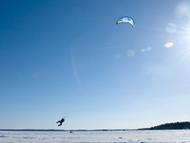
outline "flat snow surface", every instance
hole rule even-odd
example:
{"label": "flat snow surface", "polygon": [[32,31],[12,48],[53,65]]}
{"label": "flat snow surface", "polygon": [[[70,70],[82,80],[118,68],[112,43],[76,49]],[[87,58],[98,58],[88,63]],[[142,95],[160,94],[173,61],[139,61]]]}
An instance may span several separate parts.
{"label": "flat snow surface", "polygon": [[68,131],[15,131],[0,131],[0,143],[90,143],[104,142],[117,143],[190,143],[190,130],[168,130],[162,131],[156,130],[158,131],[73,131],[73,134]]}

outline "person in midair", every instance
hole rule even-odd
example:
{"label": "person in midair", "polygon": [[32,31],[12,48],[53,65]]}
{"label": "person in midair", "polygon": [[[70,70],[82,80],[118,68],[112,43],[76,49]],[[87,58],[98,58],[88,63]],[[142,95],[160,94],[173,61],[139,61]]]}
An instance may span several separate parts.
{"label": "person in midair", "polygon": [[57,123],[61,123],[57,126],[61,126],[62,124],[65,120],[63,117],[62,119],[56,122]]}

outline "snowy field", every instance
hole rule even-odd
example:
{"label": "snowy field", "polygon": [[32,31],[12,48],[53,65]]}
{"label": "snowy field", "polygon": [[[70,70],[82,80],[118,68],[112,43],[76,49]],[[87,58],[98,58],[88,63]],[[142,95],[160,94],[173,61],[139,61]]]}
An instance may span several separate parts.
{"label": "snowy field", "polygon": [[0,131],[0,143],[95,143],[99,142],[104,143],[104,142],[109,143],[107,142],[114,143],[190,143],[190,130],[168,130],[162,131],[156,130],[158,131],[73,131],[75,132],[71,133],[68,131]]}

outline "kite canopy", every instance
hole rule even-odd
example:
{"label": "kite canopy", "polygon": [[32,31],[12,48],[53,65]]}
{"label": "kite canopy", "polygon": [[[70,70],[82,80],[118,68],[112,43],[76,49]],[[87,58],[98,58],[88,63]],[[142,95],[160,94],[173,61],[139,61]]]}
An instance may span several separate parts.
{"label": "kite canopy", "polygon": [[123,17],[119,18],[116,23],[116,24],[123,23],[128,23],[132,25],[133,28],[135,24],[135,22],[131,17],[125,16]]}

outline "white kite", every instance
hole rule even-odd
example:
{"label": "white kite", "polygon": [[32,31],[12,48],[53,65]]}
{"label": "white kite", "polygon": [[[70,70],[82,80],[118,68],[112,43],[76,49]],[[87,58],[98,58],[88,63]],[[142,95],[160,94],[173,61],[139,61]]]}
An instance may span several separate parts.
{"label": "white kite", "polygon": [[135,21],[130,17],[126,16],[119,18],[116,23],[117,24],[124,23],[128,23],[132,25],[132,29],[135,25]]}

